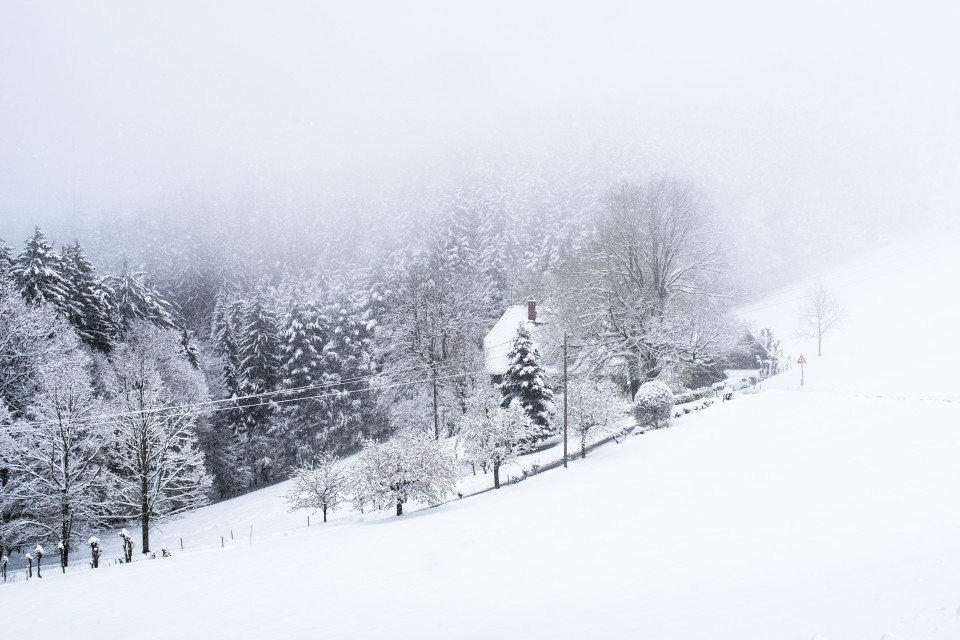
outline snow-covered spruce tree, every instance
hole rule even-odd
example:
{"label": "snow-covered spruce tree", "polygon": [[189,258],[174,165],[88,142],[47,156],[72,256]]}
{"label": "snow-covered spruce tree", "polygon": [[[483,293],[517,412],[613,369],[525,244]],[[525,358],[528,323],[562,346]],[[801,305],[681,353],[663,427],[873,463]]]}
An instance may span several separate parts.
{"label": "snow-covered spruce tree", "polygon": [[275,456],[272,445],[267,436],[276,406],[270,398],[261,395],[276,390],[279,380],[279,337],[277,321],[262,286],[255,291],[253,298],[244,306],[239,342],[240,354],[239,387],[241,400],[239,404],[242,423],[241,428],[247,444],[247,453],[256,475],[255,484],[268,483],[272,478]]}
{"label": "snow-covered spruce tree", "polygon": [[484,468],[488,466],[492,469],[495,489],[500,487],[500,468],[521,453],[535,437],[539,430],[517,402],[506,408],[498,407],[487,416],[472,413],[465,416],[460,425],[460,437],[467,461]]}
{"label": "snow-covered spruce tree", "polygon": [[291,390],[281,395],[284,403],[275,422],[278,426],[276,435],[283,453],[280,462],[281,466],[291,466],[297,460],[311,460],[320,450],[320,434],[322,426],[323,406],[325,398],[313,397],[325,394],[323,371],[323,349],[326,336],[326,328],[317,305],[312,301],[302,301],[295,298],[281,321],[279,349],[280,359],[280,384],[283,389]]}
{"label": "snow-covered spruce tree", "polygon": [[301,509],[321,510],[323,514],[323,521],[327,522],[328,510],[333,510],[342,502],[347,485],[347,478],[340,459],[325,452],[317,455],[314,463],[301,463],[294,471],[290,488],[286,495],[286,502],[290,511]]}
{"label": "snow-covered spruce tree", "polygon": [[14,262],[11,249],[6,245],[2,238],[0,238],[0,280],[5,279],[10,276],[13,268]]}
{"label": "snow-covered spruce tree", "polygon": [[521,323],[508,355],[509,363],[500,386],[502,397],[501,406],[506,408],[515,402],[528,414],[537,431],[531,442],[544,441],[554,433],[549,422],[554,408],[552,390],[547,386],[540,363],[540,357],[532,342],[529,329]]}
{"label": "snow-covered spruce tree", "polygon": [[369,505],[376,509],[396,508],[397,516],[402,515],[404,503],[414,500],[431,504],[437,504],[452,491],[458,478],[455,457],[445,442],[436,440],[427,434],[403,433],[386,442],[366,441],[350,472],[355,504],[359,508]]}
{"label": "snow-covered spruce tree", "polygon": [[674,404],[674,397],[669,387],[661,381],[654,380],[641,385],[636,395],[633,407],[633,414],[639,427],[659,428],[669,422]]}
{"label": "snow-covered spruce tree", "polygon": [[18,539],[62,540],[65,544],[63,559],[67,565],[71,544],[82,539],[84,534],[107,524],[102,500],[105,488],[104,451],[109,445],[109,430],[96,419],[98,404],[93,395],[88,371],[89,357],[81,350],[75,335],[71,331],[59,341],[67,353],[52,367],[45,367],[41,375],[38,393],[27,413],[27,419],[0,428],[0,458],[4,461],[8,479],[0,497],[3,512],[15,514],[7,525],[9,535]]}
{"label": "snow-covered spruce tree", "polygon": [[371,291],[363,288],[352,292],[343,284],[331,288],[327,293],[322,314],[326,327],[327,340],[323,348],[323,382],[328,385],[318,406],[323,431],[318,436],[322,447],[334,451],[350,450],[362,443],[364,437],[376,432],[377,416],[372,413],[370,404],[365,404],[363,391],[369,388],[369,379],[375,369],[371,353],[371,339],[376,323],[372,308],[375,302]]}
{"label": "snow-covered spruce tree", "polygon": [[71,324],[76,328],[82,341],[103,352],[108,352],[119,331],[112,310],[112,294],[110,290],[96,274],[95,269],[84,253],[80,244],[76,241],[75,245],[63,247],[61,258],[65,275],[69,285],[68,317]]}
{"label": "snow-covered spruce tree", "polygon": [[22,297],[29,302],[36,304],[50,303],[60,311],[66,313],[70,286],[64,276],[61,259],[38,226],[33,235],[26,241],[24,249],[17,258],[12,269],[14,281]]}
{"label": "snow-covered spruce tree", "polygon": [[148,325],[133,325],[138,338],[133,344],[123,343],[115,348],[112,359],[115,370],[113,418],[116,440],[111,478],[112,508],[114,518],[136,520],[142,528],[142,553],[149,552],[149,531],[153,521],[205,505],[211,481],[203,466],[203,455],[196,447],[194,428],[197,413],[175,400],[181,396],[173,394],[161,375],[161,365],[168,360],[169,352],[178,353],[176,332],[164,332]]}
{"label": "snow-covered spruce tree", "polygon": [[228,398],[239,396],[240,352],[236,335],[239,328],[239,317],[238,310],[227,297],[222,289],[217,298],[211,326],[211,341],[214,351],[221,359],[221,379]]}
{"label": "snow-covered spruce tree", "polygon": [[173,307],[170,302],[155,289],[147,284],[145,273],[131,271],[125,261],[120,275],[106,277],[105,282],[112,292],[117,317],[123,333],[136,321],[143,320],[162,328],[170,328],[175,326]]}
{"label": "snow-covered spruce tree", "polygon": [[581,457],[586,457],[587,440],[591,435],[600,437],[614,435],[620,431],[620,423],[626,414],[621,397],[611,383],[589,379],[575,379],[570,381],[568,392],[568,424],[579,440],[581,447]]}

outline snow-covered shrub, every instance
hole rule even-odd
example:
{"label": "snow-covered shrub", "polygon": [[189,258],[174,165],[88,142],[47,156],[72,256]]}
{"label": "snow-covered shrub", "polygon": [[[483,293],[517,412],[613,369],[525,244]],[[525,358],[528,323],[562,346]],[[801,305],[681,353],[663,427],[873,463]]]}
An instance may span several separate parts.
{"label": "snow-covered shrub", "polygon": [[102,551],[100,540],[94,536],[89,538],[89,544],[91,548],[92,568],[98,568],[99,563],[99,559],[101,555]]}
{"label": "snow-covered shrub", "polygon": [[703,388],[682,393],[676,395],[674,401],[676,405],[684,404],[705,398],[713,396],[713,389],[710,387],[703,387]]}
{"label": "snow-covered shrub", "polygon": [[674,398],[673,394],[667,385],[659,381],[654,380],[643,384],[638,390],[633,407],[633,414],[639,426],[645,427],[658,428],[669,421],[674,403]]}

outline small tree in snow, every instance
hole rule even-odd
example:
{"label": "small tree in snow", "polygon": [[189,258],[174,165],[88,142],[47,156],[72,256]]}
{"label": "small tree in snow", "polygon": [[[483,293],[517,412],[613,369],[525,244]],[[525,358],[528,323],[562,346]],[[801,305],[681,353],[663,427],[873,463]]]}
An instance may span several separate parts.
{"label": "small tree in snow", "polygon": [[810,292],[805,303],[797,310],[797,316],[800,323],[798,331],[799,336],[805,338],[816,338],[818,342],[818,356],[822,355],[822,339],[825,334],[839,326],[844,317],[843,311],[836,299],[824,284],[818,283]]}
{"label": "small tree in snow", "polygon": [[507,408],[496,408],[487,416],[468,414],[461,422],[461,432],[460,436],[468,460],[485,468],[488,464],[492,469],[495,489],[500,487],[499,471],[502,465],[514,459],[532,441],[539,430],[520,405],[516,402]]}
{"label": "small tree in snow", "polygon": [[42,546],[38,544],[35,549],[37,560],[37,577],[42,579],[41,572],[41,560],[43,556],[43,550]]}
{"label": "small tree in snow", "polygon": [[294,472],[291,486],[286,495],[286,501],[290,511],[301,509],[322,510],[324,522],[327,522],[327,511],[336,508],[341,502],[346,486],[346,478],[340,459],[325,452],[318,455],[314,464],[302,463]]}
{"label": "small tree in snow", "polygon": [[385,509],[395,506],[397,515],[402,515],[403,504],[411,500],[416,500],[437,505],[453,488],[458,478],[454,455],[443,441],[438,441],[424,434],[401,433],[388,442],[366,441],[352,469],[352,482],[355,492],[354,500],[359,509],[368,504],[377,509]]}
{"label": "small tree in snow", "polygon": [[99,539],[96,536],[90,537],[88,542],[91,548],[92,568],[98,568],[99,564],[99,559],[102,552],[102,548]]}
{"label": "small tree in snow", "polygon": [[123,541],[124,562],[128,563],[132,562],[133,549],[134,545],[133,538],[124,527],[119,533],[119,535]]}
{"label": "small tree in snow", "polygon": [[610,383],[587,379],[570,381],[568,393],[568,424],[579,439],[581,446],[581,457],[585,457],[588,437],[592,434],[602,436],[619,432],[619,422],[624,416],[621,398]]}
{"label": "small tree in snow", "polygon": [[662,382],[655,380],[642,384],[638,391],[633,407],[633,413],[639,426],[657,428],[669,422],[674,404],[673,394],[667,385]]}

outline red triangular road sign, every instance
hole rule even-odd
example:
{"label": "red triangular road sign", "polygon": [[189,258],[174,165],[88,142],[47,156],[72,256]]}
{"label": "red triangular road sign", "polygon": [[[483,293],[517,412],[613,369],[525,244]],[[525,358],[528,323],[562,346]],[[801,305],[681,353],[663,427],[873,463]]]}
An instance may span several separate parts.
{"label": "red triangular road sign", "polygon": [[801,354],[797,362],[798,364],[802,364],[806,363],[806,361],[803,356]]}

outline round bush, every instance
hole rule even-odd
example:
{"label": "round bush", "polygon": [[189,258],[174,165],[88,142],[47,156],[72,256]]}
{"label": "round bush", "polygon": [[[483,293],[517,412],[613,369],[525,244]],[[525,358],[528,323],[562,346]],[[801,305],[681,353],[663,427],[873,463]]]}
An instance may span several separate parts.
{"label": "round bush", "polygon": [[657,428],[669,421],[674,403],[674,398],[673,394],[667,385],[659,381],[652,381],[643,384],[638,390],[633,407],[633,414],[639,426]]}

